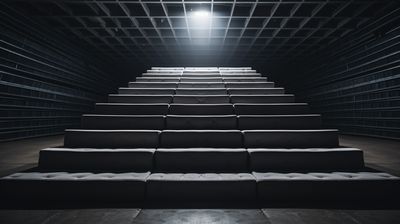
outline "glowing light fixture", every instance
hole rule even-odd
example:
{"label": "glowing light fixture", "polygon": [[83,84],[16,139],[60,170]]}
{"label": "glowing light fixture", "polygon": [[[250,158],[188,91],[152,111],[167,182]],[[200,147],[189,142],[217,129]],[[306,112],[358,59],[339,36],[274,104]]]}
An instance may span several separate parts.
{"label": "glowing light fixture", "polygon": [[210,15],[211,14],[207,11],[194,11],[196,12],[192,12],[194,13],[192,14],[195,19],[209,19]]}

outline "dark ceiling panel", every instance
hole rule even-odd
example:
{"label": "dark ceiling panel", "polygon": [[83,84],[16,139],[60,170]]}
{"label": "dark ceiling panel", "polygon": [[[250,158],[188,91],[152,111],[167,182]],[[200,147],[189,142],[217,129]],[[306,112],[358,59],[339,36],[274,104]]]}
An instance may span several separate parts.
{"label": "dark ceiling panel", "polygon": [[260,55],[269,55],[267,60],[276,61],[298,56],[325,45],[364,24],[370,22],[374,15],[388,9],[393,1],[353,0],[314,0],[310,1],[296,0],[259,0],[225,1],[221,0],[207,1],[182,1],[178,0],[160,1],[144,0],[140,1],[86,0],[15,0],[8,3],[17,9],[22,10],[35,18],[47,23],[51,27],[75,38],[80,38],[92,46],[97,44],[97,49],[104,49],[103,53],[113,57],[128,57],[139,58],[149,64],[158,64],[162,61],[167,62],[171,56],[178,55],[184,58],[199,54],[211,60],[221,56],[226,63],[244,60],[248,64],[261,61]]}

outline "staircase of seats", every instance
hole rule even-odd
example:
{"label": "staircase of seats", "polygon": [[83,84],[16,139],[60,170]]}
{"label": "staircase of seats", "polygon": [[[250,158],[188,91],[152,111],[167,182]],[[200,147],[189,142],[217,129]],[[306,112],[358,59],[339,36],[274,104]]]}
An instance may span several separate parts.
{"label": "staircase of seats", "polygon": [[321,115],[309,113],[307,104],[295,102],[294,95],[285,93],[284,88],[277,87],[265,77],[248,67],[189,67],[183,68],[153,67],[126,88],[120,88],[118,94],[110,94],[108,103],[96,103],[95,113],[82,115],[82,128],[66,130],[64,147],[43,149],[40,153],[39,164],[36,169],[10,175],[0,180],[1,198],[12,202],[37,203],[111,203],[144,206],[263,206],[292,203],[336,203],[395,202],[399,199],[400,179],[389,174],[369,169],[364,166],[363,153],[360,149],[339,147],[337,130],[321,128]]}

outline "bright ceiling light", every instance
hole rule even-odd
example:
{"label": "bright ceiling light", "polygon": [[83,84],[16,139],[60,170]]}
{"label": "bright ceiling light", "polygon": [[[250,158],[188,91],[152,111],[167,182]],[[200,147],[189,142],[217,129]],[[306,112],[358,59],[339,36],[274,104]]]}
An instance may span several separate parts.
{"label": "bright ceiling light", "polygon": [[192,12],[194,13],[192,14],[195,19],[208,19],[210,17],[210,13],[207,11],[194,11],[196,12]]}

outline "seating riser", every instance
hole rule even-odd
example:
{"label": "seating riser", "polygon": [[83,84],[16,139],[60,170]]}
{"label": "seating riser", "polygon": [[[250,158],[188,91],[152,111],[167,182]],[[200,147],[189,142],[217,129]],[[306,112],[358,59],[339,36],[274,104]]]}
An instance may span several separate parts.
{"label": "seating riser", "polygon": [[169,105],[167,104],[142,104],[132,105],[122,104],[118,105],[108,104],[96,104],[95,111],[96,114],[102,114],[123,115],[165,115],[167,114],[169,109]]}

